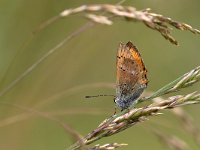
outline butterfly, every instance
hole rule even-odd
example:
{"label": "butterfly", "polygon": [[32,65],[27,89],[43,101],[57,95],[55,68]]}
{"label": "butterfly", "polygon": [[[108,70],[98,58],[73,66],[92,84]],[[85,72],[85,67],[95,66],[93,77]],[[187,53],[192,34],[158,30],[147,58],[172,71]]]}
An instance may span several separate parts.
{"label": "butterfly", "polygon": [[127,44],[120,43],[117,54],[117,58],[116,65],[117,69],[116,86],[116,95],[114,101],[119,108],[123,111],[125,109],[129,108],[130,106],[135,104],[142,93],[147,86],[148,82],[147,75],[147,71],[145,67],[144,63],[138,50],[133,44],[132,42],[128,42]]}
{"label": "butterfly", "polygon": [[121,111],[128,108],[132,105],[136,104],[138,99],[144,90],[147,86],[148,82],[147,75],[147,71],[145,67],[144,63],[138,50],[133,44],[130,40],[127,44],[120,43],[117,54],[117,58],[116,65],[117,69],[116,90],[116,95],[102,95],[90,96],[86,96],[86,98],[98,97],[103,96],[115,96],[114,101],[119,108],[121,108]]}

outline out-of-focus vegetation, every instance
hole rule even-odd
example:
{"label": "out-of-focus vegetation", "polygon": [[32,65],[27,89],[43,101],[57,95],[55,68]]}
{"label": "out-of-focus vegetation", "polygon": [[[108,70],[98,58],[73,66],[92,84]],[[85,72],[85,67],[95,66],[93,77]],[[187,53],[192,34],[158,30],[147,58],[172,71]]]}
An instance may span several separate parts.
{"label": "out-of-focus vegetation", "polygon": [[[100,25],[96,25],[77,35],[63,45],[50,55],[21,80],[11,88],[1,95],[0,100],[0,147],[7,150],[66,149],[72,142],[71,137],[59,123],[33,110],[37,110],[58,119],[67,124],[81,134],[85,135],[98,125],[103,119],[109,116],[113,113],[114,107],[113,99],[108,97],[103,97],[87,101],[84,99],[85,95],[108,94],[114,94],[115,91],[110,84],[115,83],[115,68],[116,52],[119,42],[133,41],[139,49],[148,70],[148,77],[150,81],[147,91],[153,91],[176,78],[186,72],[199,65],[200,48],[200,42],[199,37],[188,32],[174,30],[172,34],[179,42],[180,46],[175,46],[167,41],[158,33],[149,29],[141,23],[133,22],[126,22],[117,18],[112,26]],[[10,1],[2,0],[0,3],[0,22],[1,26],[0,30],[0,92],[4,91],[7,87],[50,50],[72,33],[88,22],[81,14],[74,15],[64,19],[59,20],[34,35],[32,33],[41,23],[50,18],[57,15],[63,10],[67,8],[73,8],[85,4],[91,4],[106,3],[109,1],[90,1],[86,0],[82,1],[78,0],[58,1],[47,0],[37,1],[30,1],[20,0]],[[161,132],[171,135],[175,135],[188,143],[190,149],[198,150],[199,146],[188,132],[187,133],[179,123],[179,119],[170,112],[165,112],[165,115],[152,118],[149,122],[142,123],[117,135],[101,140],[100,143],[119,142],[130,144],[122,149],[165,149],[153,133],[151,129],[157,129]],[[197,0],[185,1],[181,0],[157,1],[153,0],[147,1],[133,1],[127,0],[122,5],[131,5],[139,9],[151,8],[153,11],[170,17],[181,22],[185,22],[199,29],[199,8],[200,2]],[[200,123],[199,114],[199,105],[185,106],[185,109],[192,116],[196,126],[198,127]],[[183,94],[192,91],[199,90],[199,83],[188,90],[183,90]],[[116,4],[119,1],[113,0],[108,3]]]}

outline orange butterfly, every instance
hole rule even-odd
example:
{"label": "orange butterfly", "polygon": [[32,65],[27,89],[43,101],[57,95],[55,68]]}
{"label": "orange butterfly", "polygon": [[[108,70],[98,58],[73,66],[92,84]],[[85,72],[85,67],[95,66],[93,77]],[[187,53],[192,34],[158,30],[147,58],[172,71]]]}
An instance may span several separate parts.
{"label": "orange butterfly", "polygon": [[137,100],[147,86],[148,81],[147,76],[147,72],[140,54],[137,48],[130,42],[126,43],[128,44],[120,44],[117,55],[117,71],[116,92],[116,96],[112,95],[104,95],[90,96],[86,96],[86,98],[96,97],[103,96],[113,96],[115,97],[114,101],[119,108],[120,106],[121,110],[123,110],[129,108],[132,104],[137,103]]}
{"label": "orange butterfly", "polygon": [[142,93],[147,86],[148,81],[147,76],[147,72],[140,54],[137,48],[130,42],[126,43],[128,44],[120,44],[117,55],[117,72],[116,91],[116,95],[115,100],[114,100],[117,106],[121,108],[121,110],[127,109],[129,107],[133,104],[136,103],[138,98]]}

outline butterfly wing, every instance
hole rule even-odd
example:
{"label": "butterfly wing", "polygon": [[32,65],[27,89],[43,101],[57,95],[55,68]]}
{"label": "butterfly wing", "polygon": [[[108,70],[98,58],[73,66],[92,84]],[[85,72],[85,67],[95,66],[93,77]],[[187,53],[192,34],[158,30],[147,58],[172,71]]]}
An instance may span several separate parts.
{"label": "butterfly wing", "polygon": [[123,109],[128,108],[141,94],[146,87],[148,82],[148,80],[146,76],[147,72],[142,59],[138,50],[131,42],[126,43],[128,44],[120,44],[117,55],[117,72],[116,91],[116,98],[115,103],[116,101],[117,105]]}

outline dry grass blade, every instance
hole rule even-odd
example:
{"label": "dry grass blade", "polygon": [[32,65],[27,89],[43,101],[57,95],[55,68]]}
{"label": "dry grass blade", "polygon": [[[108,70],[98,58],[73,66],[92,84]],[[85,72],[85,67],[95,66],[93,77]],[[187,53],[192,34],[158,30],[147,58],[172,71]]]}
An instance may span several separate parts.
{"label": "dry grass blade", "polygon": [[82,32],[89,28],[93,24],[88,23],[82,26],[77,30],[73,32],[69,35],[64,38],[64,40],[63,40],[58,44],[54,47],[52,48],[46,53],[41,57],[34,63],[23,72],[15,79],[4,88],[0,91],[0,97],[1,97],[5,94],[17,84],[29,74],[45,60],[51,55],[55,52],[61,47],[68,41],[74,37],[78,35]]}
{"label": "dry grass blade", "polygon": [[[100,82],[98,83],[88,84],[76,86],[65,90],[60,92],[45,99],[38,103],[36,104],[38,105],[34,106],[34,109],[38,109],[39,108],[44,107],[54,102],[57,102],[61,97],[65,96],[74,92],[77,92],[83,89],[88,88],[96,88],[98,87],[111,88],[113,89],[114,88],[114,84],[112,83],[106,83]],[[95,109],[95,110],[87,108],[86,107],[86,111],[85,109],[77,108],[77,110],[73,108],[71,109],[73,110],[67,109],[69,110],[62,111],[48,112],[48,114],[53,115],[61,115],[66,114],[64,115],[75,114],[93,114],[95,115],[104,113],[102,111],[102,110],[97,111],[99,110]],[[0,120],[0,127],[7,126],[11,124],[13,124],[17,122],[22,121],[29,118],[35,114],[32,112],[24,112],[24,113],[13,115],[15,116],[11,116],[4,119]],[[105,110],[104,111],[105,113]]]}
{"label": "dry grass blade", "polygon": [[190,71],[189,73],[185,74],[183,79],[178,82],[176,86],[172,87],[174,88],[170,90],[172,90],[175,91],[181,88],[184,88],[191,85],[199,80],[200,80],[200,66],[198,66],[198,67]]}
{"label": "dry grass blade", "polygon": [[[200,32],[198,29],[194,29],[194,28],[187,24],[176,21],[168,17],[165,17],[159,14],[153,13],[150,12],[150,9],[140,10],[136,10],[136,8],[129,6],[114,5],[108,4],[95,4],[93,5],[83,5],[76,8],[67,9],[63,11],[59,14],[59,17],[66,17],[70,15],[75,14],[82,12],[99,12],[103,11],[111,14],[115,16],[116,17],[122,17],[126,19],[128,21],[138,21],[142,22],[148,27],[159,32],[164,38],[168,40],[173,44],[178,45],[178,43],[172,36],[170,32],[171,29],[170,26],[174,27],[177,29],[182,30],[186,30],[190,31],[195,34],[200,34]],[[97,23],[109,25],[112,25],[112,21],[108,17],[100,15],[92,14],[88,14],[90,15],[86,15],[86,17],[93,21]]]}
{"label": "dry grass blade", "polygon": [[171,97],[170,96],[168,100],[166,100],[156,103],[151,104],[150,107],[167,107],[163,109],[169,108],[167,109],[173,108],[184,105],[193,104],[199,103],[200,101],[200,94],[196,94],[196,92],[194,92],[189,94],[182,96],[184,95],[179,95]]}
{"label": "dry grass blade", "polygon": [[87,17],[95,22],[108,25],[112,25],[112,21],[108,19],[108,17],[100,15],[102,16],[99,15],[89,14],[88,14]]}
{"label": "dry grass blade", "polygon": [[118,148],[124,146],[128,145],[123,143],[122,144],[114,143],[110,143],[108,144],[101,145],[99,144],[95,145],[92,149],[91,147],[91,150],[110,150]]}
{"label": "dry grass blade", "polygon": [[[200,102],[200,94],[196,94],[192,93],[184,96],[176,96],[167,100],[158,103],[154,103],[146,107],[140,108],[132,109],[126,112],[126,113],[111,117],[112,118],[107,119],[100,124],[99,127],[98,127],[90,133],[83,139],[85,145],[86,144],[87,145],[104,137],[110,136],[117,133],[122,131],[142,121],[145,121],[147,117],[151,116],[158,115],[160,110],[166,109],[170,109],[183,105],[190,104],[193,102],[198,103],[196,102]],[[71,147],[70,149],[77,149],[75,147]],[[76,145],[77,147],[77,142]]]}
{"label": "dry grass blade", "polygon": [[156,130],[153,132],[156,136],[157,136],[160,141],[170,149],[175,150],[186,150],[188,149],[188,145],[182,140],[175,136],[171,136],[165,135],[166,134],[160,132]]}
{"label": "dry grass blade", "polygon": [[200,66],[199,66],[195,68],[187,73],[186,73],[172,82],[166,85],[157,91],[155,92],[150,96],[142,98],[138,100],[139,103],[147,100],[152,99],[157,97],[162,96],[169,93],[178,91],[179,90],[183,88],[185,88],[192,85],[200,80]]}
{"label": "dry grass blade", "polygon": [[[81,135],[67,124],[68,123],[65,123],[62,121],[52,116],[51,116],[47,113],[36,110],[31,108],[27,108],[27,107],[16,104],[13,104],[5,102],[1,102],[1,104],[8,105],[14,107],[15,107],[24,111],[36,114],[36,115],[41,117],[44,118],[48,119],[57,123],[63,128],[65,129],[67,133],[69,133],[72,137],[73,140],[78,140],[81,146],[83,142],[82,143]],[[14,118],[17,119],[18,121],[18,118]],[[12,121],[11,119],[10,121]]]}
{"label": "dry grass blade", "polygon": [[[180,122],[182,127],[183,127],[184,131],[185,131],[191,135],[192,135],[193,139],[195,140],[197,144],[200,144],[200,131],[198,127],[196,126],[195,125],[194,121],[192,116],[187,113],[184,109],[180,107],[177,107],[173,109],[172,110],[173,113],[177,118],[178,119],[182,122]],[[158,98],[153,99],[153,101],[158,103],[164,101],[164,99],[160,97],[156,97]]]}
{"label": "dry grass blade", "polygon": [[[115,115],[105,120],[95,129],[90,133],[83,139],[82,140],[85,145],[88,145],[104,137],[110,136],[117,133],[122,131],[138,123],[145,121],[148,117],[157,115],[161,114],[160,111],[166,109],[171,109],[185,105],[191,104],[195,104],[200,102],[200,95],[195,92],[185,95],[179,95],[171,97],[166,100],[158,101],[160,102],[155,102],[145,107],[139,108],[130,108],[121,112],[121,113]],[[155,92],[156,93],[151,96],[146,98],[147,99],[153,99],[164,94],[171,92],[173,92],[181,88],[186,87],[193,84],[199,81],[200,67],[198,67],[185,74],[174,81],[168,84],[159,90]],[[77,142],[68,149],[71,150],[77,149],[81,146],[79,142]],[[188,84],[188,83],[192,83],[192,84]]]}
{"label": "dry grass blade", "polygon": [[195,126],[193,118],[185,111],[182,108],[178,107],[174,109],[173,110],[174,114],[178,117],[177,118],[181,120],[181,123],[185,131],[186,131],[193,136],[194,140],[198,143],[196,144],[200,144],[200,132],[199,128]]}

